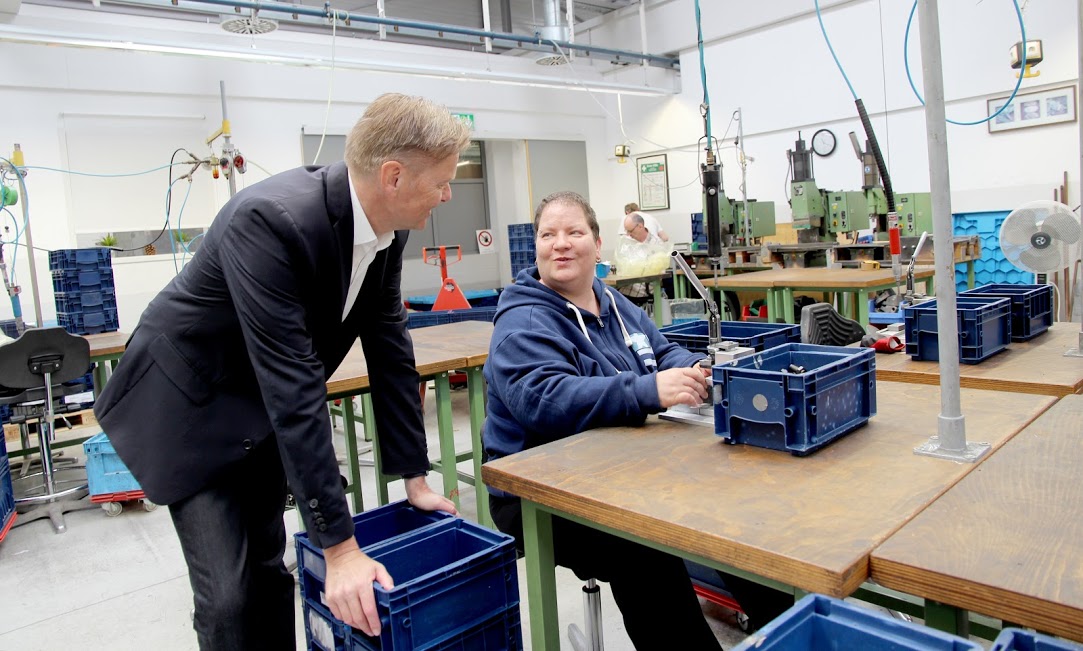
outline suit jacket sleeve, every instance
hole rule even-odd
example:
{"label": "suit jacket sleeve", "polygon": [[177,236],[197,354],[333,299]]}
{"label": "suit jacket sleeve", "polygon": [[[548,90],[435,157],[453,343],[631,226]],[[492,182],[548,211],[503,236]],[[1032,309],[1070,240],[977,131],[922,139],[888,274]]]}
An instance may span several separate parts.
{"label": "suit jacket sleeve", "polygon": [[360,336],[370,377],[371,391],[382,456],[381,463],[383,472],[390,475],[413,474],[430,469],[419,390],[420,377],[417,372],[412,341],[407,329],[407,317],[400,290],[402,255],[409,231],[398,231],[386,258],[386,265],[376,305],[361,319]]}
{"label": "suit jacket sleeve", "polygon": [[254,196],[247,206],[239,206],[223,236],[220,249],[221,265],[268,416],[275,432],[287,480],[314,544],[325,548],[343,541],[353,535],[353,526],[341,485],[326,405],[326,378],[324,366],[318,358],[306,322],[306,316],[301,297],[306,284],[313,279],[313,262],[297,224],[278,202]]}

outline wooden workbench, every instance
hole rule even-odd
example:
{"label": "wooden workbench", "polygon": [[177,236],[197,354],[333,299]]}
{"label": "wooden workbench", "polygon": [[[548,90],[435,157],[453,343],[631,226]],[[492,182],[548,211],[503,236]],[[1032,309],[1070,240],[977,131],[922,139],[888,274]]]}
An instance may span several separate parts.
{"label": "wooden workbench", "polygon": [[608,275],[602,279],[603,283],[610,287],[616,288],[639,283],[650,283],[651,291],[654,323],[660,328],[663,324],[662,317],[662,280],[670,276],[671,271],[667,268],[664,272],[657,274],[635,276],[617,275]]}
{"label": "wooden workbench", "polygon": [[[1083,642],[1083,485],[1079,471],[1083,448],[1083,396],[1067,396],[1004,445],[978,468],[886,541],[871,556],[872,578],[883,586]],[[982,431],[969,416],[968,431]]]}
{"label": "wooden workbench", "polygon": [[90,343],[90,356],[92,361],[120,358],[124,351],[130,334],[122,332],[110,332],[82,336]]}
{"label": "wooden workbench", "polygon": [[[1007,350],[997,354],[979,364],[960,364],[960,382],[962,387],[1048,395],[1060,397],[1083,391],[1083,358],[1062,356],[1065,351],[1078,345],[1079,324],[1061,323],[1053,326],[1049,331],[1028,342],[1012,342]],[[918,361],[902,353],[890,355],[877,355],[877,380],[938,385],[940,381],[938,362]]]}
{"label": "wooden workbench", "polygon": [[[975,467],[913,454],[913,449],[937,431],[937,410],[923,407],[938,404],[938,389],[916,384],[878,383],[879,407],[871,423],[807,458],[743,445],[728,446],[706,428],[651,419],[643,428],[610,428],[587,432],[486,464],[483,468],[484,483],[523,497],[529,578],[533,583],[530,601],[534,649],[556,648],[555,597],[547,592],[552,576],[544,551],[550,515],[562,516],[718,568],[734,568],[805,590],[843,597],[855,591],[868,576],[868,559],[872,550]],[[963,389],[962,394],[968,429],[997,448],[1051,405],[1054,398]]]}
{"label": "wooden workbench", "polygon": [[[767,292],[768,320],[775,322],[780,319],[787,323],[795,323],[793,307],[795,291],[807,291],[851,295],[852,310],[849,316],[864,326],[868,326],[868,294],[900,286],[890,268],[874,270],[811,268],[786,268],[754,272],[714,279],[702,280],[705,287],[721,290],[754,290]],[[926,281],[926,293],[933,294],[931,285],[934,271],[930,268],[916,268],[915,280]]]}

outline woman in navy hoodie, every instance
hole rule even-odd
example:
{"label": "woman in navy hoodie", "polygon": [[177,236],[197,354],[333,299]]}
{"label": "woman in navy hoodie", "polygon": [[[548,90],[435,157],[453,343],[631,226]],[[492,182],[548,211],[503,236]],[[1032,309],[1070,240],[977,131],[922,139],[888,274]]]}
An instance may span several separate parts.
{"label": "woman in navy hoodie", "polygon": [[[687,351],[667,341],[644,312],[594,278],[601,245],[596,214],[584,198],[573,192],[559,192],[542,199],[534,216],[538,267],[525,270],[501,295],[484,376],[488,382],[488,415],[483,433],[486,459],[498,458],[597,427],[642,425],[648,415],[678,404],[698,405],[707,395],[709,370],[697,366],[703,355]],[[672,648],[678,638],[683,649],[722,649],[703,616],[683,562],[675,557],[560,518],[552,519],[556,563],[573,570],[581,579],[593,578],[610,583],[631,640],[639,650]],[[518,497],[491,489],[490,511],[498,528],[515,537],[520,550],[523,545],[521,506]]]}

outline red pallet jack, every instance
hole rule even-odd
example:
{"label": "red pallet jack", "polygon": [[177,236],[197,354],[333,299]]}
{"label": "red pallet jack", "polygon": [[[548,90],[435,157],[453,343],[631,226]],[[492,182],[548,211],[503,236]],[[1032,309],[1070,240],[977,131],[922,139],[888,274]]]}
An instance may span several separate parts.
{"label": "red pallet jack", "polygon": [[451,246],[423,247],[423,259],[426,264],[439,265],[442,279],[442,285],[436,296],[432,311],[439,311],[457,309],[470,309],[470,304],[454,279],[448,276],[447,269],[449,263],[447,259],[447,250],[452,248],[457,256],[450,264],[462,261],[462,253],[460,244]]}

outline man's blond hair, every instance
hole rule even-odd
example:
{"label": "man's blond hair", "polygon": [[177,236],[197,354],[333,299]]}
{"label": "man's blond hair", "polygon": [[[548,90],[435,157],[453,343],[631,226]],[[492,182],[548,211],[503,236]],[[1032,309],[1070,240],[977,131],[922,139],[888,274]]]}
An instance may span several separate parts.
{"label": "man's blond hair", "polygon": [[344,159],[351,172],[357,175],[368,175],[374,173],[387,161],[409,162],[413,159],[423,158],[430,162],[436,162],[463,151],[469,145],[471,133],[468,126],[450,113],[447,108],[421,97],[390,93],[380,96],[370,105],[347,136]]}
{"label": "man's blond hair", "polygon": [[640,209],[638,204],[633,202],[634,203],[629,203],[624,206],[624,210],[625,214],[628,214],[639,211]]}

